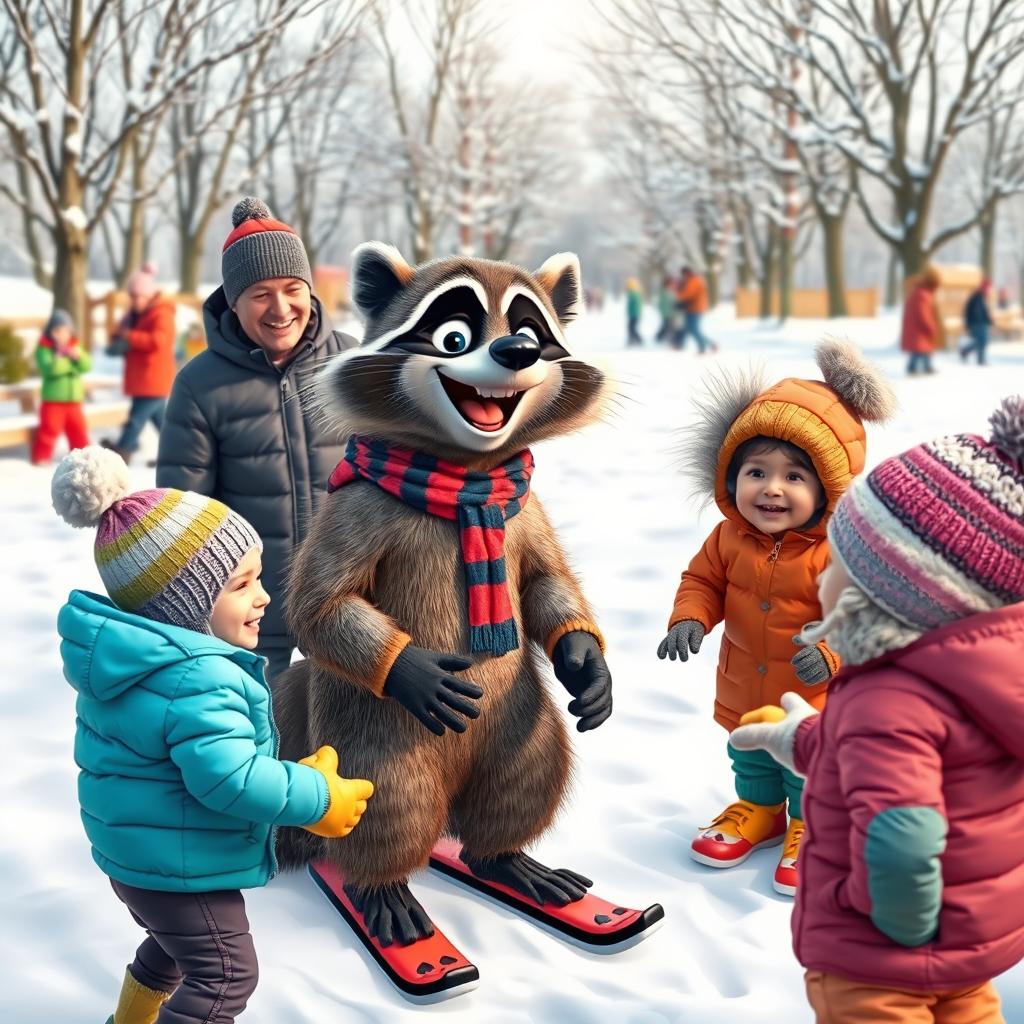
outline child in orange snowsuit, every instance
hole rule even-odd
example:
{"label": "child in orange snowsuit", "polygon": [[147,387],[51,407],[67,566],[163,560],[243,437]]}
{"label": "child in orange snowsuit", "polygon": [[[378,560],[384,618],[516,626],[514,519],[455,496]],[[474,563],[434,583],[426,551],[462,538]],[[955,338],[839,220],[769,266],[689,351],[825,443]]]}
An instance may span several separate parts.
{"label": "child in orange snowsuit", "polygon": [[[793,638],[807,622],[821,617],[816,582],[830,559],[825,527],[838,498],[864,465],[865,435],[862,421],[885,419],[893,403],[892,393],[876,371],[845,343],[832,341],[818,346],[817,360],[826,382],[786,378],[766,390],[758,379],[722,380],[713,400],[703,405],[705,419],[687,443],[690,464],[725,516],[683,574],[659,657],[684,660],[698,652],[704,635],[722,620],[725,625],[718,665],[715,719],[731,733],[744,713],[777,700],[797,685],[812,704],[822,707],[827,683],[840,661],[824,642],[796,650]],[[785,844],[774,878],[775,890],[790,895],[796,892],[798,850],[803,831],[800,803],[803,781],[760,751],[742,753],[729,746],[738,799],[696,834],[690,854],[702,864],[725,869],[743,862],[757,847]]]}

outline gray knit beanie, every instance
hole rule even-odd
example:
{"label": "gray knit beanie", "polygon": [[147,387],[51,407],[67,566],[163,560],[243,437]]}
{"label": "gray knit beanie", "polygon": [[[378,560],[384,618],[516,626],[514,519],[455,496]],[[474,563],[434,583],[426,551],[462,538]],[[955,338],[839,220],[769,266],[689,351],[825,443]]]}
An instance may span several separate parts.
{"label": "gray knit beanie", "polygon": [[64,327],[74,330],[74,322],[71,314],[64,310],[56,307],[52,312],[44,328],[43,334],[50,335],[53,330]]}
{"label": "gray knit beanie", "polygon": [[233,307],[241,294],[250,286],[260,281],[275,278],[295,278],[303,281],[312,289],[312,275],[306,251],[302,241],[293,228],[273,218],[267,205],[257,197],[246,196],[232,210],[233,229],[226,240],[222,253],[222,276],[224,292],[229,306]]}

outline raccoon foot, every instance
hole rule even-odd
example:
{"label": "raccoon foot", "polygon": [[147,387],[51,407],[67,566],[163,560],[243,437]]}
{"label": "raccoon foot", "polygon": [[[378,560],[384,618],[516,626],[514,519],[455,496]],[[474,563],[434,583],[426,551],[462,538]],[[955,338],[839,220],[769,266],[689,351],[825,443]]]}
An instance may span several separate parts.
{"label": "raccoon foot", "polygon": [[368,889],[349,884],[344,885],[344,892],[363,918],[367,932],[379,941],[382,947],[387,947],[397,940],[398,944],[404,946],[434,935],[434,928],[427,914],[413,895],[405,882],[398,882],[387,885]]}
{"label": "raccoon foot", "polygon": [[581,899],[593,884],[591,880],[568,869],[551,869],[523,853],[504,854],[494,858],[474,859],[463,851],[460,857],[474,875],[483,880],[503,884],[542,905],[550,903],[561,907]]}

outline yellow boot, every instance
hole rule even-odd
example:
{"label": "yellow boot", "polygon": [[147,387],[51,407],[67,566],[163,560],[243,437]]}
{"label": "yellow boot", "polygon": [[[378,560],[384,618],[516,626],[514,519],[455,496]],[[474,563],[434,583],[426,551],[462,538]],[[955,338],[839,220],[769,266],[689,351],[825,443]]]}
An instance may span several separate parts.
{"label": "yellow boot", "polygon": [[779,845],[786,829],[785,803],[774,805],[762,805],[740,800],[730,805],[708,826],[703,827],[691,844],[691,856],[700,863],[713,867],[724,868],[735,866],[745,861],[753,851],[761,847]]}
{"label": "yellow boot", "polygon": [[108,1019],[107,1024],[154,1024],[162,1004],[170,998],[171,993],[153,990],[142,985],[126,970],[124,980],[114,1015]]}
{"label": "yellow boot", "polygon": [[789,824],[780,861],[775,873],[773,883],[774,889],[781,894],[790,895],[795,895],[798,883],[797,863],[800,845],[803,837],[805,828],[803,820],[798,818],[791,818]]}

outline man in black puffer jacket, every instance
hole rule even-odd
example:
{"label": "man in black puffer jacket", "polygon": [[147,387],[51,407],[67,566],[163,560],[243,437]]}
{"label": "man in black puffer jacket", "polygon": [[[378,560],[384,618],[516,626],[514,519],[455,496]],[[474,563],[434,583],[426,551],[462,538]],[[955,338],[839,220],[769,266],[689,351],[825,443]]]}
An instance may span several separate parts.
{"label": "man in black puffer jacket", "polygon": [[208,349],[186,364],[175,378],[161,434],[157,470],[157,486],[191,490],[217,498],[248,520],[263,539],[263,584],[272,599],[260,625],[259,652],[268,658],[267,676],[271,680],[288,666],[296,642],[285,629],[285,595],[288,567],[326,490],[328,477],[341,458],[340,439],[327,435],[318,421],[309,387],[317,371],[334,355],[357,344],[356,339],[333,330],[319,301],[311,293],[312,277],[304,245],[292,228],[274,219],[262,201],[247,196],[232,211],[233,228],[221,255],[223,284],[206,301],[203,308]]}

